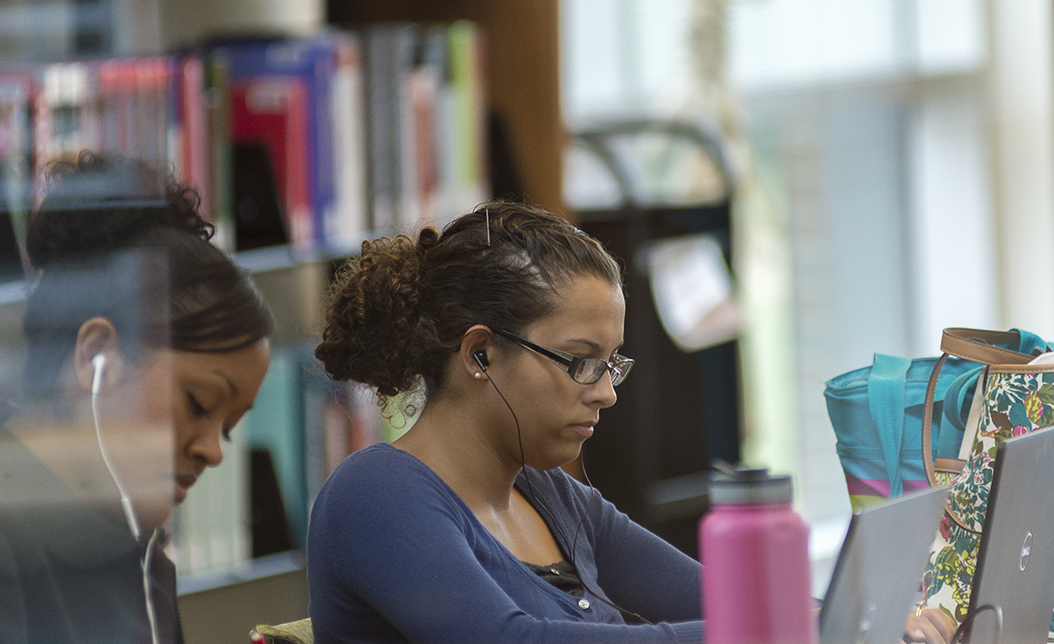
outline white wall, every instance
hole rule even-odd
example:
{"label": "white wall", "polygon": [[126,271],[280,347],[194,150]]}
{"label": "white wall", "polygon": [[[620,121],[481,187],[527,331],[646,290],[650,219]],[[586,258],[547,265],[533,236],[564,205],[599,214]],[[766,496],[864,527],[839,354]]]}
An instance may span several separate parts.
{"label": "white wall", "polygon": [[1012,2],[991,2],[990,32],[992,53],[987,79],[992,145],[991,169],[995,185],[998,299],[1000,326],[1025,328],[1047,338],[1054,337],[1054,298],[1050,297],[1054,283],[1054,254],[1048,252],[1054,242],[1054,81],[1054,48],[1052,44],[1052,5],[1044,0],[1016,0]]}

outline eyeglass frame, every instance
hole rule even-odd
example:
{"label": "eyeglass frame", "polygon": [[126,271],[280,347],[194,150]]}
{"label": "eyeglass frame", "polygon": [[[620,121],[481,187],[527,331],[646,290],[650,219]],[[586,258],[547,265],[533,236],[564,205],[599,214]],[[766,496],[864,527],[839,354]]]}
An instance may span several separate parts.
{"label": "eyeglass frame", "polygon": [[613,388],[624,382],[635,361],[631,358],[616,353],[614,358],[621,359],[621,364],[616,364],[599,358],[581,357],[536,344],[513,333],[499,328],[495,333],[500,336],[517,343],[526,348],[563,366],[566,372],[576,383],[584,385],[593,385],[602,378],[604,372],[600,372],[596,379],[590,382],[582,382],[576,379],[573,374],[584,361],[597,360],[604,364],[607,372],[611,377],[611,381]]}

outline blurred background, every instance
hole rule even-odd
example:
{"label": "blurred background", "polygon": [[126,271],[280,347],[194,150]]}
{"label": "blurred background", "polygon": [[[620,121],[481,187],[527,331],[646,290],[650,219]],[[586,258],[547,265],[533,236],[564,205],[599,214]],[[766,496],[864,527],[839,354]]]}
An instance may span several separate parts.
{"label": "blurred background", "polygon": [[[906,356],[937,355],[943,327],[1025,328],[1042,336],[1054,336],[1054,260],[1048,246],[1054,239],[1054,8],[1040,0],[522,0],[0,0],[0,58],[5,68],[72,60],[151,56],[187,50],[218,36],[276,35],[305,38],[327,27],[391,21],[475,21],[481,37],[481,126],[488,187],[469,193],[464,210],[480,195],[523,197],[568,216],[618,249],[627,267],[629,297],[657,308],[628,315],[626,352],[638,359],[638,389],[626,389],[623,403],[638,420],[680,408],[688,417],[686,433],[670,432],[663,447],[650,446],[651,427],[617,428],[614,420],[605,446],[600,425],[589,462],[598,488],[641,512],[646,521],[698,520],[699,475],[714,456],[793,474],[797,506],[812,526],[812,554],[819,563],[836,553],[851,511],[822,394],[826,379],[870,363],[875,352]],[[245,255],[276,308],[310,311],[306,319],[282,320],[287,345],[310,342],[318,300],[336,250],[285,254],[280,261]],[[299,482],[285,512],[303,523],[313,484]],[[654,460],[648,472],[609,474],[619,458]],[[17,318],[20,284],[3,291],[5,329]],[[680,251],[653,242],[687,235],[712,240]],[[696,458],[658,473],[667,452],[696,452]],[[294,375],[300,363],[279,357],[271,371]],[[380,229],[375,222],[350,236],[352,242]],[[710,284],[706,298],[683,284]],[[277,487],[288,488],[279,462]],[[391,426],[369,436],[382,441]],[[294,525],[290,545],[303,538]],[[640,358],[655,351],[651,368]],[[311,458],[302,440],[297,455]],[[705,317],[703,332],[689,327]]]}
{"label": "blurred background", "polygon": [[[1045,296],[1054,273],[1042,249],[1053,239],[1051,7],[1043,2],[963,0],[730,0],[624,0],[620,1],[562,0],[562,96],[565,119],[572,129],[617,116],[688,119],[722,136],[736,181],[732,213],[733,269],[746,321],[739,346],[743,373],[743,458],[795,474],[800,509],[811,523],[815,559],[837,550],[849,509],[822,393],[827,378],[870,363],[874,352],[908,356],[938,355],[943,327],[1030,328],[1049,334],[1054,314]],[[587,193],[588,171],[578,172],[568,163],[565,186],[569,201]]]}

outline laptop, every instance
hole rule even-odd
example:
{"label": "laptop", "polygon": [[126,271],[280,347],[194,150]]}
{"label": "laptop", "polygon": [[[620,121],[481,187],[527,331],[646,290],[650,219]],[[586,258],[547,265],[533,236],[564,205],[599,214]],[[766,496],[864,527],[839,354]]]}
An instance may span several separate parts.
{"label": "laptop", "polygon": [[826,593],[819,620],[820,644],[890,644],[901,641],[906,621],[918,597],[929,554],[948,498],[948,486],[944,486],[915,492],[853,514]]}
{"label": "laptop", "polygon": [[[981,538],[968,615],[972,622],[965,639],[972,644],[1003,642],[1007,644],[1038,644],[1047,642],[1054,602],[1054,429],[1047,428],[1005,441],[999,445],[993,469],[993,479]],[[981,610],[985,605],[1001,609],[1002,627],[996,640],[996,612],[992,608]]]}

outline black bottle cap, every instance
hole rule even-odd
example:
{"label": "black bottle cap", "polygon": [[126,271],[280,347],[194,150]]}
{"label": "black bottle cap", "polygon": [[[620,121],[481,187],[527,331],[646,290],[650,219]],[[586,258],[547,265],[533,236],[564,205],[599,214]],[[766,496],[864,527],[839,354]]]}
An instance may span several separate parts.
{"label": "black bottle cap", "polygon": [[709,492],[711,504],[727,504],[746,505],[788,503],[793,499],[792,481],[789,475],[771,475],[766,468],[729,468],[711,475]]}

